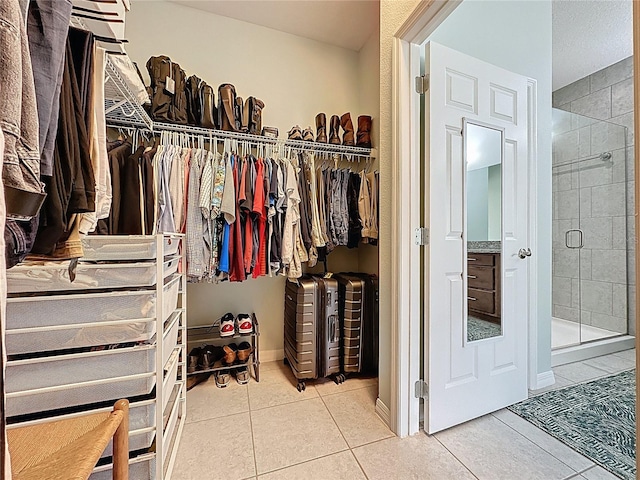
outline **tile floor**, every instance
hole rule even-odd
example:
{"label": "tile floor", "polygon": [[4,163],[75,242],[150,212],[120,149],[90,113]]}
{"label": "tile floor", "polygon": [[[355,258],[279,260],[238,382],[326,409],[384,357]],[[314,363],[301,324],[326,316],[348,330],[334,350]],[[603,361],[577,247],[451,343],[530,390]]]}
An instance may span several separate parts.
{"label": "tile floor", "polygon": [[[241,387],[235,383],[224,389],[218,389],[212,378],[188,392],[187,419],[174,470],[173,480],[253,479],[384,480],[424,479],[445,480],[485,479],[489,480],[538,479],[615,480],[614,476],[544,432],[507,410],[502,410],[431,436],[422,433],[405,439],[396,438],[377,416],[374,408],[377,389],[377,379],[349,379],[340,386],[326,379],[308,384],[305,392],[298,394],[292,373],[280,361],[262,365],[260,382]],[[556,384],[531,395],[612,374],[635,366],[635,350],[618,353],[554,368]]]}

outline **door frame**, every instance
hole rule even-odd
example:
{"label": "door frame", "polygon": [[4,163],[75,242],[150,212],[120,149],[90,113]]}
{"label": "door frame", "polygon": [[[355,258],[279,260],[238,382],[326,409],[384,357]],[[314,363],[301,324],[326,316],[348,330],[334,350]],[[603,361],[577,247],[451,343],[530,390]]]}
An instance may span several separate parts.
{"label": "door frame", "polygon": [[[415,394],[415,384],[421,379],[421,350],[423,309],[421,299],[428,286],[422,283],[422,250],[414,241],[414,229],[421,227],[420,122],[420,97],[414,89],[414,78],[420,75],[420,47],[442,22],[461,4],[463,0],[420,0],[394,36],[392,56],[392,202],[394,206],[392,217],[392,316],[391,345],[392,349],[391,396],[392,430],[401,437],[417,433],[420,429],[420,401]],[[529,270],[528,375],[528,387],[534,389],[553,384],[555,380],[551,371],[538,376],[537,285],[537,262],[531,262]],[[529,173],[529,247],[537,253],[536,204],[537,183],[536,170],[537,143],[536,108],[529,108],[529,149],[528,153]],[[528,105],[536,106],[536,81],[531,78],[528,82]],[[428,256],[423,263],[428,267]]]}

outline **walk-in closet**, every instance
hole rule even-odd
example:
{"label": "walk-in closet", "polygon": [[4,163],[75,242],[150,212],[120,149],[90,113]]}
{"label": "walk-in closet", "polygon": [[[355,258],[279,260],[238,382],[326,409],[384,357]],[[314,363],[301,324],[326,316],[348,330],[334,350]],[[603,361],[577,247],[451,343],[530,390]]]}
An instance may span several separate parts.
{"label": "walk-in closet", "polygon": [[[138,480],[204,478],[251,478],[391,436],[388,365],[384,365],[384,395],[378,381],[381,355],[389,363],[387,328],[381,329],[379,307],[380,213],[391,179],[381,175],[379,152],[380,98],[379,7],[376,2],[349,2],[353,20],[337,19],[322,2],[300,2],[299,26],[279,18],[291,5],[244,2],[173,1],[9,0],[0,5],[0,49],[13,49],[19,62],[0,61],[0,88],[0,125],[4,134],[4,183],[7,213],[5,234],[7,270],[6,340],[3,344],[8,447],[15,475],[41,467],[20,462],[19,441],[30,428],[60,425],[62,449],[105,428],[106,421],[127,399],[128,442],[112,431],[93,462],[89,479],[125,478],[120,458],[129,457],[128,479]],[[14,26],[14,37],[2,33],[2,21]]]}

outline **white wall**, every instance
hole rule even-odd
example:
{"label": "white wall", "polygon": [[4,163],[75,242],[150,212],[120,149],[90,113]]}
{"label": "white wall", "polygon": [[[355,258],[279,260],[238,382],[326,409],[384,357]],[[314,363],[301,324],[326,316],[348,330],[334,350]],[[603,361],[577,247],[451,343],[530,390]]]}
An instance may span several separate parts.
{"label": "white wall", "polygon": [[538,177],[537,208],[538,246],[533,258],[538,264],[538,373],[549,371],[551,367],[551,169],[551,82],[552,47],[551,39],[552,17],[551,1],[501,1],[465,0],[445,21],[432,36],[431,40],[496,65],[537,80],[538,92],[538,156],[537,165]]}
{"label": "white wall", "polygon": [[379,251],[380,265],[380,353],[379,398],[387,407],[391,407],[391,310],[392,302],[391,293],[392,273],[391,256],[391,226],[392,204],[391,200],[393,176],[391,165],[392,151],[391,135],[392,131],[392,60],[393,38],[397,30],[419,2],[419,0],[380,0],[380,7],[380,128],[379,158],[380,162],[380,233]]}
{"label": "white wall", "polygon": [[[219,84],[227,82],[234,84],[239,95],[245,98],[252,95],[264,101],[263,124],[278,127],[282,138],[295,123],[303,127],[312,125],[315,133],[315,114],[325,112],[328,120],[332,114],[340,115],[350,110],[355,125],[358,114],[378,114],[369,109],[378,102],[377,96],[365,103],[361,97],[361,74],[369,68],[373,54],[369,53],[366,61],[356,52],[266,28],[170,3],[155,1],[151,2],[134,2],[127,18],[128,53],[144,73],[147,59],[153,55],[167,55],[184,69],[188,75],[196,74],[216,89]],[[249,280],[241,284],[206,284],[190,285],[188,291],[189,325],[209,324],[228,311],[236,313],[254,311],[261,324],[261,338],[262,360],[281,358],[283,346],[283,317],[284,279],[280,277]],[[358,251],[345,250],[330,256],[330,269],[358,269]],[[360,110],[360,103],[369,110]],[[376,66],[371,75],[377,75]]]}

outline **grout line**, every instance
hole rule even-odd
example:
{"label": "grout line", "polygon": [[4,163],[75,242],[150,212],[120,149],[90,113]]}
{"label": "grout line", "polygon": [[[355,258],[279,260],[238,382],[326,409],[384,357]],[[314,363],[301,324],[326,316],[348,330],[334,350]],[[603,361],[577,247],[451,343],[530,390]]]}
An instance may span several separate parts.
{"label": "grout line", "polygon": [[[440,441],[438,437],[434,434],[431,437],[436,440],[439,444],[455,458],[475,479],[479,480],[479,478],[468,466],[441,441]],[[427,435],[423,430],[422,434]]]}
{"label": "grout line", "polygon": [[351,449],[351,445],[350,445],[341,429],[331,411],[325,402],[323,397],[322,396],[318,397],[321,399],[322,403],[329,414],[334,423],[348,448]]}
{"label": "grout line", "polygon": [[249,389],[247,384],[246,392],[249,411],[249,417],[251,434],[252,442],[252,448],[253,452],[254,464],[255,477],[256,479],[258,474],[257,463],[256,448],[254,434],[251,409],[250,406],[250,402]]}
{"label": "grout line", "polygon": [[336,454],[350,451],[349,447],[330,453],[326,454],[310,459],[298,462],[285,466],[281,467],[258,474],[258,476],[265,475],[284,470],[293,467],[303,465],[307,463],[329,457]]}
{"label": "grout line", "polygon": [[250,409],[251,412],[255,412],[268,409],[297,403],[316,399],[322,397],[319,395],[316,397],[302,398],[298,400],[288,401],[274,405],[264,406],[265,407],[254,408]]}
{"label": "grout line", "polygon": [[[507,423],[498,417],[492,414],[492,416],[509,428],[524,438],[528,441],[535,445],[543,451],[550,455],[575,472],[575,469],[569,465],[564,461],[553,453],[524,434],[513,426]],[[592,464],[594,464],[586,468],[586,470],[593,468],[596,464],[592,460],[578,452],[564,443],[549,434],[535,425],[529,422],[528,423],[532,426],[551,439],[561,443],[572,451],[583,457]],[[528,421],[523,418],[514,413],[517,417],[522,419],[524,421]],[[578,471],[576,474],[582,473]],[[574,476],[575,474],[570,474]]]}
{"label": "grout line", "polygon": [[595,464],[594,465],[576,472],[577,473],[571,474],[571,475],[564,478],[561,480],[569,480],[575,478],[576,478],[586,472],[597,467],[599,465]]}
{"label": "grout line", "polygon": [[369,477],[366,472],[364,468],[357,457],[353,451],[353,449],[350,449],[349,451],[355,460],[360,469],[363,474],[365,478],[365,479],[369,480]]}
{"label": "grout line", "polygon": [[331,393],[323,394],[319,392],[317,393],[322,397],[327,397],[335,395],[344,394],[361,390],[369,388],[373,388],[377,386],[372,384],[373,385],[368,385],[354,388],[352,389],[341,391]]}

